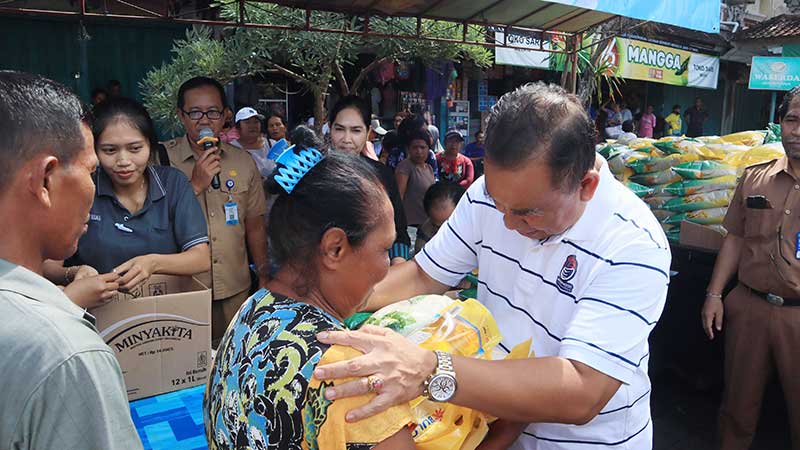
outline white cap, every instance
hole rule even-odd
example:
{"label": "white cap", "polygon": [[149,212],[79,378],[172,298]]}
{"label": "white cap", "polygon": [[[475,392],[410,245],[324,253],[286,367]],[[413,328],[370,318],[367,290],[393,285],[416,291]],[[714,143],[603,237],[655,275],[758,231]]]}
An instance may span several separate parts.
{"label": "white cap", "polygon": [[380,123],[379,119],[372,119],[370,126],[373,131],[377,134],[382,136],[386,134],[387,130],[382,127]]}
{"label": "white cap", "polygon": [[265,117],[257,112],[254,108],[250,107],[243,107],[236,113],[235,118],[235,124],[243,120],[246,120],[252,117],[257,117],[263,121]]}

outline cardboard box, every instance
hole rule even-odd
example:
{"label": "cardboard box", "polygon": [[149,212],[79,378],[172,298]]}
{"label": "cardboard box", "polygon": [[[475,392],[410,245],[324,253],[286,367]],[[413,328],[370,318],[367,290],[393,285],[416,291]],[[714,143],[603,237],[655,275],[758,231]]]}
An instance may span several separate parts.
{"label": "cardboard box", "polygon": [[720,250],[724,237],[721,233],[711,228],[701,225],[686,221],[682,221],[680,226],[681,228],[679,242],[682,246],[693,249],[715,253]]}
{"label": "cardboard box", "polygon": [[133,400],[202,384],[206,382],[211,361],[211,290],[193,278],[163,275],[153,275],[146,283],[130,294],[122,294],[107,304],[91,311],[97,320],[97,328],[105,342],[114,350],[123,372],[129,400]]}

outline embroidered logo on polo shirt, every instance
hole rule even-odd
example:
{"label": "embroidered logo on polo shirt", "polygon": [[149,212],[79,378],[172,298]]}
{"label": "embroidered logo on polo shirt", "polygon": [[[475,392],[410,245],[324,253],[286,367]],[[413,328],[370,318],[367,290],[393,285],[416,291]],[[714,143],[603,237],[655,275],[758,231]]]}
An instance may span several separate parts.
{"label": "embroidered logo on polo shirt", "polygon": [[575,255],[569,255],[563,265],[559,274],[556,284],[559,289],[570,294],[573,291],[574,287],[570,282],[575,276],[578,268],[578,263]]}
{"label": "embroidered logo on polo shirt", "polygon": [[92,221],[101,221],[101,216],[98,214],[90,214],[89,220]]}

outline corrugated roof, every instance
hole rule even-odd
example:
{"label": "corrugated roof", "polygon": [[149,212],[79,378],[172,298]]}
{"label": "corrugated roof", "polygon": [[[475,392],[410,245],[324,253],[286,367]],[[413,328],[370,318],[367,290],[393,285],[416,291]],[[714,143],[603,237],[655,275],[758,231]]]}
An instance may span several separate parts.
{"label": "corrugated roof", "polygon": [[734,41],[780,39],[800,37],[800,14],[783,14],[772,18],[753,26],[738,32],[734,35]]}
{"label": "corrugated roof", "polygon": [[304,9],[338,11],[359,15],[372,14],[419,17],[469,23],[517,27],[541,30],[549,30],[570,33],[580,32],[615,16],[613,14],[556,3],[539,0],[350,0],[278,0],[268,2]]}

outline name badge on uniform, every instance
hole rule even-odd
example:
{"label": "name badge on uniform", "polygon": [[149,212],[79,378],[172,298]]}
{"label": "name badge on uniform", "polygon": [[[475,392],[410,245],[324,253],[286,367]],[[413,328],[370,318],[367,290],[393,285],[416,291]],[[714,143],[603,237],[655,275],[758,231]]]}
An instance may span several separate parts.
{"label": "name badge on uniform", "polygon": [[796,245],[795,249],[796,253],[795,254],[796,260],[800,260],[800,233],[799,231],[796,235]]}
{"label": "name badge on uniform", "polygon": [[230,201],[224,204],[224,211],[227,225],[237,225],[239,222],[238,209],[238,205],[234,202]]}

